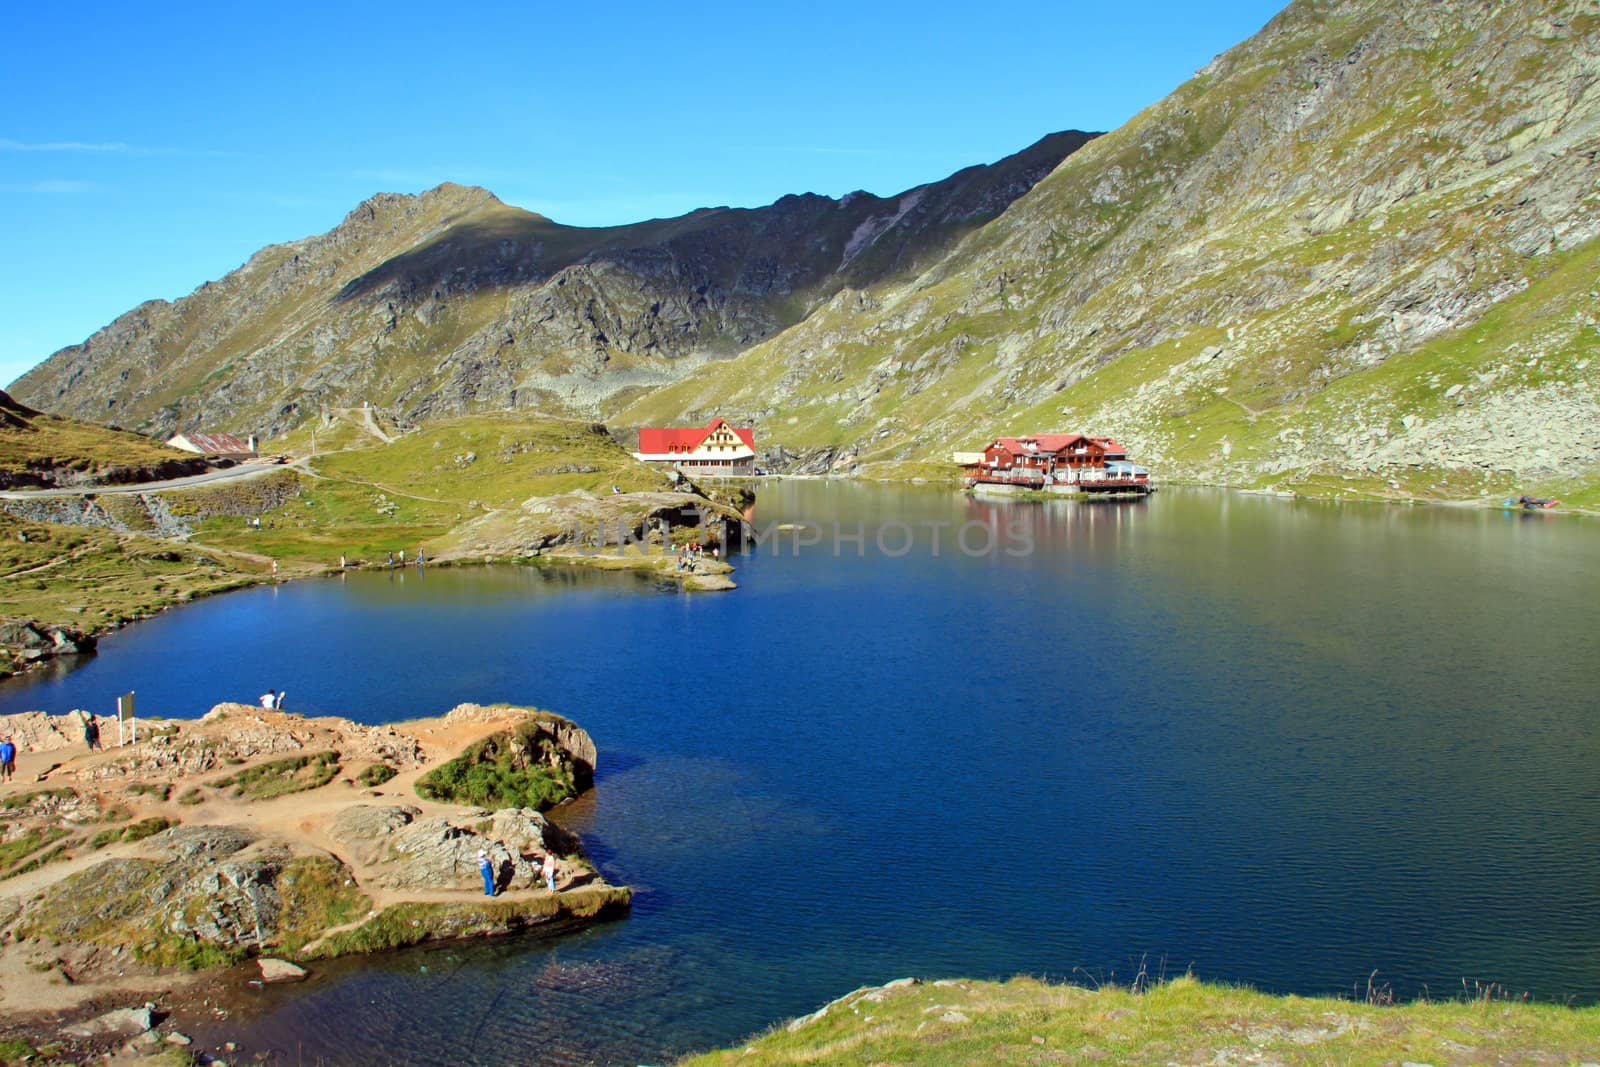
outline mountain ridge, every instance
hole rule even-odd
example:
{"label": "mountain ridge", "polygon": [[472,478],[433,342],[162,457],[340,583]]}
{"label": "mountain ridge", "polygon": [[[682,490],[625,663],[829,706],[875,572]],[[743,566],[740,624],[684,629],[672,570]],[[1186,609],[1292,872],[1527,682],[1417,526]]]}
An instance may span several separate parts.
{"label": "mountain ridge", "polygon": [[979,165],[886,199],[859,192],[838,200],[813,194],[789,195],[763,208],[703,208],[679,217],[604,228],[569,227],[503,203],[485,189],[447,183],[416,196],[381,193],[362,202],[329,232],[260,250],[238,269],[178,300],[142,303],[81,344],[65,348],[18,380],[14,391],[47,407],[93,421],[118,421],[157,433],[220,421],[278,435],[322,408],[371,401],[409,422],[479,409],[532,408],[566,414],[591,414],[602,397],[675,379],[674,361],[725,358],[797,321],[817,302],[853,280],[864,285],[935,258],[958,236],[988,219],[1094,135],[1068,131],[1046,137],[997,163]]}

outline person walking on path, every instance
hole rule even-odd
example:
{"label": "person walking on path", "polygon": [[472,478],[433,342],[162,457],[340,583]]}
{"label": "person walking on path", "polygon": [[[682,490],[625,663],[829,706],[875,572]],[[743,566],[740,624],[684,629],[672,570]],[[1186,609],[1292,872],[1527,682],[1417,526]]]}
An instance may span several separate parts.
{"label": "person walking on path", "polygon": [[480,850],[477,857],[478,868],[483,879],[485,895],[492,897],[496,895],[495,890],[493,865],[486,851]]}
{"label": "person walking on path", "polygon": [[8,735],[0,739],[0,782],[8,782],[13,780],[15,767],[16,747],[12,737]]}
{"label": "person walking on path", "polygon": [[547,851],[544,857],[541,870],[549,891],[553,893],[557,891],[555,882],[557,865],[554,853]]}
{"label": "person walking on path", "polygon": [[84,739],[90,752],[101,750],[100,733],[98,723],[93,714],[89,714],[84,723]]}

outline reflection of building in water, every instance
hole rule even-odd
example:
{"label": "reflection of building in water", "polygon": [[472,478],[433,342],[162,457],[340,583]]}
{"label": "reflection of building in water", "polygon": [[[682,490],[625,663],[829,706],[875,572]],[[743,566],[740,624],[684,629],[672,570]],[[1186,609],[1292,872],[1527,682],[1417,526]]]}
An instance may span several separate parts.
{"label": "reflection of building in water", "polygon": [[753,428],[735,428],[720,418],[716,418],[706,428],[662,428],[648,427],[639,429],[639,449],[633,453],[635,458],[645,462],[669,464],[690,473],[745,475],[752,474],[755,455]]}
{"label": "reflection of building in water", "polygon": [[[1147,516],[1147,496],[1115,493],[1077,496],[1063,494],[1054,498],[1021,498],[1014,495],[975,493],[967,496],[965,514],[969,522],[980,522],[991,528],[1004,547],[1026,542],[1034,551],[1049,545],[1065,551],[1073,544],[1080,548],[1102,544],[1110,548]],[[1046,554],[1045,559],[1063,558]]]}
{"label": "reflection of building in water", "polygon": [[1126,449],[1112,438],[1072,434],[1041,434],[1021,437],[998,437],[980,453],[958,452],[953,458],[965,468],[965,485],[973,490],[1009,492],[1031,490],[1065,493],[1129,493],[1142,495],[1153,491],[1148,470],[1128,461]]}

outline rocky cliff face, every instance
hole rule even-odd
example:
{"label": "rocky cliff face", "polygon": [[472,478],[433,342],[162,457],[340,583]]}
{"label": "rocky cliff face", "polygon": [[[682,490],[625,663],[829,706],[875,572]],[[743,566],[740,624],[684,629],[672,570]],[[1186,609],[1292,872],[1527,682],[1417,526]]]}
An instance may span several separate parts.
{"label": "rocky cliff face", "polygon": [[528,408],[588,415],[604,399],[674,381],[691,367],[735,354],[788,328],[840,289],[913,274],[942,257],[958,238],[991,220],[1091,136],[1061,132],[1007,159],[886,199],[859,192],[846,197],[789,196],[761,209],[707,208],[679,218],[597,230],[568,227],[501,203],[485,190],[446,184],[419,196],[380,195],[364,202],[329,234],[262,250],[240,269],[176,302],[151,301],[126,314],[82,344],[62,350],[16,383],[16,394],[51,411],[158,432],[198,427],[280,433],[329,408],[372,403],[408,422],[484,409]]}
{"label": "rocky cliff face", "polygon": [[1596,366],[1600,208],[1600,11],[1554,2],[1516,4],[1302,0],[1121,129],[1096,140],[916,281],[842,293],[794,329],[612,416],[622,422],[717,412],[753,420],[764,438],[803,448],[837,447],[849,461],[931,459],[1005,429],[1109,432],[1170,472],[1235,484],[1336,489],[1342,479],[1451,496],[1483,491],[1498,478],[1595,483],[1600,446],[1600,366]]}

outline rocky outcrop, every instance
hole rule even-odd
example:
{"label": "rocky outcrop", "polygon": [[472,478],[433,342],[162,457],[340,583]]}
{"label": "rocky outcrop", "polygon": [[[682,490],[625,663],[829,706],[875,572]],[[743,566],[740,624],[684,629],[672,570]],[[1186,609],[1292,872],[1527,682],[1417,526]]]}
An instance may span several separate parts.
{"label": "rocky outcrop", "polygon": [[[347,808],[329,829],[334,838],[355,850],[375,871],[376,884],[397,890],[471,889],[482,886],[477,866],[479,851],[487,852],[494,869],[497,887],[505,890],[530,889],[541,886],[540,860],[548,852],[565,853],[576,849],[577,841],[533,809],[504,809],[496,812],[470,811],[458,816],[420,818],[417,807]],[[558,861],[558,884],[568,884],[582,872],[572,861]]]}
{"label": "rocky outcrop", "polygon": [[[421,766],[424,756],[419,740],[390,726],[368,726],[337,718],[308,718],[237,703],[218,704],[196,724],[191,720],[140,719],[141,742],[89,764],[64,770],[61,775],[82,782],[111,783],[120,781],[173,782],[195,778],[259,758],[336,750],[349,760],[387,763],[397,768]],[[0,724],[13,731],[23,752],[54,750],[82,743],[81,711],[63,717],[30,712],[0,717]]]}
{"label": "rocky outcrop", "polygon": [[[44,752],[43,786],[9,796],[0,817],[0,840],[8,849],[0,880],[0,952],[74,952],[76,981],[110,973],[121,953],[150,966],[204,967],[264,955],[290,961],[452,937],[566,924],[627,908],[629,892],[606,884],[584,857],[581,841],[532,808],[477,808],[441,803],[368,803],[355,788],[354,767],[380,762],[404,774],[450,764],[437,739],[507,756],[523,764],[591,782],[596,749],[586,732],[562,717],[535,709],[463,704],[441,718],[379,728],[231,704],[218,706],[200,720],[145,720],[137,746],[90,754],[78,742],[69,754],[53,749],[58,718],[32,713],[0,722],[0,731],[16,735],[25,752]],[[499,896],[486,900],[477,866],[480,851],[491,857]],[[550,894],[540,870],[547,854],[555,859],[557,893]],[[72,873],[49,878],[55,864]]]}
{"label": "rocky outcrop", "polygon": [[295,856],[288,847],[272,842],[252,842],[230,827],[189,826],[180,828],[184,840],[169,843],[153,837],[149,856],[110,859],[60,881],[25,904],[12,929],[17,938],[131,947],[136,959],[156,964],[193,966],[233,961],[273,946],[296,948],[327,922],[326,893],[341,891],[351,874],[328,854]]}
{"label": "rocky outcrop", "polygon": [[91,654],[96,650],[97,638],[69,627],[42,623],[35,620],[9,619],[0,621],[0,648],[10,649],[14,657],[26,664],[60,656]]}

